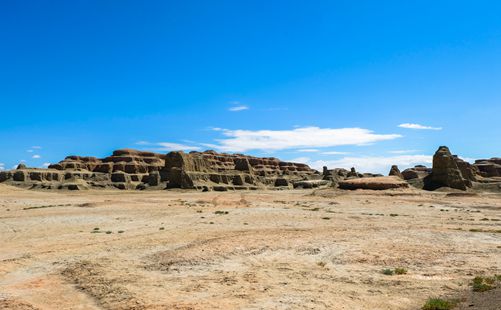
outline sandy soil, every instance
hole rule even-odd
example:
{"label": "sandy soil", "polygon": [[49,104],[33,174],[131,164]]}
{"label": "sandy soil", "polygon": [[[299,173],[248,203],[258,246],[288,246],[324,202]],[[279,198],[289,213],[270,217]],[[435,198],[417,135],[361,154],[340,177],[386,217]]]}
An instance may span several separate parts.
{"label": "sandy soil", "polygon": [[[443,296],[465,300],[461,307],[483,309],[498,309],[501,292],[496,290],[478,296],[471,293],[470,283],[474,276],[501,274],[501,197],[497,195],[458,196],[409,190],[377,192],[319,190],[209,193],[165,191],[153,192],[95,191],[69,192],[47,192],[23,190],[0,184],[0,308],[5,309],[419,309],[429,297]],[[402,275],[383,275],[382,269],[404,267],[409,271]]]}

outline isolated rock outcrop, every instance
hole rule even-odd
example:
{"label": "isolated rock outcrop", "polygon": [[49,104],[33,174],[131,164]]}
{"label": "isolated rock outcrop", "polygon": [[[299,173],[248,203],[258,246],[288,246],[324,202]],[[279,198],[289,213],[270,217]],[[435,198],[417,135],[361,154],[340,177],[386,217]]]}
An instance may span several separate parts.
{"label": "isolated rock outcrop", "polygon": [[452,155],[448,147],[442,145],[436,152],[433,157],[433,162],[432,173],[424,179],[424,189],[429,190],[434,190],[443,187],[447,187],[462,190],[466,190],[467,188],[472,186],[471,181],[464,177],[463,176],[457,162],[457,158]]}
{"label": "isolated rock outcrop", "polygon": [[389,175],[390,176],[395,176],[402,179],[404,178],[397,165],[393,165],[390,170]]}

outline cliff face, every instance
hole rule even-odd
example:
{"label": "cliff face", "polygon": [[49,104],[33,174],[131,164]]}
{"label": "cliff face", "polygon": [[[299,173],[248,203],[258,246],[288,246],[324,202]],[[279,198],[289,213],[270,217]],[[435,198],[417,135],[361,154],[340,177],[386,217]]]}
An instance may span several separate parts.
{"label": "cliff face", "polygon": [[212,151],[187,153],[181,152],[171,152],[165,155],[128,149],[113,151],[112,156],[100,159],[93,157],[69,156],[59,163],[51,165],[46,169],[32,169],[24,167],[13,171],[0,172],[0,182],[7,182],[11,184],[27,187],[70,189],[99,188],[142,189],[153,188],[157,189],[172,188],[208,190],[251,189],[281,187],[286,188],[301,186],[307,182],[312,186],[321,185],[321,174],[304,164],[285,162],[275,158],[263,158],[248,156],[240,154],[225,154]]}
{"label": "cliff face", "polygon": [[272,187],[294,187],[300,181],[321,179],[321,174],[304,164],[284,162],[274,158],[261,158],[237,154],[222,154],[211,151],[204,152],[192,152],[188,154],[181,152],[172,152],[166,155],[165,167],[161,172],[161,181],[167,181],[167,188],[192,188],[206,190],[214,189],[218,190],[233,189],[252,189]]}

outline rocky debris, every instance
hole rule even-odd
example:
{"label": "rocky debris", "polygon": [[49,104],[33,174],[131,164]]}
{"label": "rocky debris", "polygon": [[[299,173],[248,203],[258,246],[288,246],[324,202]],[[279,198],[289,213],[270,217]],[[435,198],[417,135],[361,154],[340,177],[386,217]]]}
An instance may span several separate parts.
{"label": "rocky debris", "polygon": [[[433,190],[443,187],[447,187],[455,189],[464,190],[473,185],[468,178],[464,177],[461,170],[458,165],[458,158],[452,155],[448,147],[442,145],[436,152],[433,157],[433,164],[432,173],[424,179],[424,189]],[[465,164],[463,166],[463,170],[468,169]]]}
{"label": "rocky debris", "polygon": [[349,179],[342,181],[338,184],[340,189],[351,190],[363,189],[368,190],[382,190],[404,188],[408,188],[409,184],[398,177],[394,176],[390,176],[386,177],[377,177],[367,178]]}
{"label": "rocky debris", "polygon": [[389,175],[390,176],[395,176],[402,179],[404,178],[397,165],[393,165],[390,170]]}

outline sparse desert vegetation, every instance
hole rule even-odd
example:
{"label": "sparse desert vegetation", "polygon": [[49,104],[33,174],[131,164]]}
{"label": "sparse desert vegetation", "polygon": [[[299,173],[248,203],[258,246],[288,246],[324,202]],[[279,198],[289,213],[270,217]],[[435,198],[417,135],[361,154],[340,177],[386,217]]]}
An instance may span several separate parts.
{"label": "sparse desert vegetation", "polygon": [[[21,305],[35,309],[73,309],[78,305],[86,309],[175,309],[240,308],[399,309],[456,309],[497,309],[485,304],[486,300],[494,304],[500,290],[499,277],[501,270],[499,235],[492,232],[499,229],[501,199],[495,194],[479,194],[473,197],[448,196],[444,193],[425,193],[409,189],[393,191],[392,196],[376,191],[346,192],[329,189],[315,190],[208,193],[165,191],[151,192],[83,191],[78,193],[31,191],[0,185],[0,234],[2,249],[0,256],[0,290],[4,305]],[[49,204],[63,207],[25,209]],[[452,209],[452,215],[439,209]],[[93,205],[87,208],[77,207],[84,204]]]}

